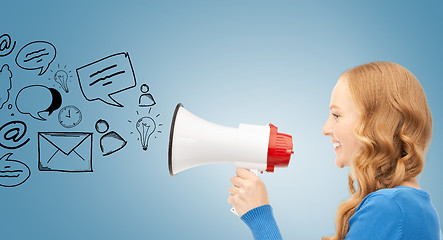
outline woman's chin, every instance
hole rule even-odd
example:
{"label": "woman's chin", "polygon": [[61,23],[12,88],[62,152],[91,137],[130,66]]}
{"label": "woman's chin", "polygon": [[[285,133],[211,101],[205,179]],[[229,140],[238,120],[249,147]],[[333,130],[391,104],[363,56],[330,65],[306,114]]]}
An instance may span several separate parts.
{"label": "woman's chin", "polygon": [[335,161],[336,166],[339,168],[343,168],[348,166],[345,161],[339,158],[336,158]]}

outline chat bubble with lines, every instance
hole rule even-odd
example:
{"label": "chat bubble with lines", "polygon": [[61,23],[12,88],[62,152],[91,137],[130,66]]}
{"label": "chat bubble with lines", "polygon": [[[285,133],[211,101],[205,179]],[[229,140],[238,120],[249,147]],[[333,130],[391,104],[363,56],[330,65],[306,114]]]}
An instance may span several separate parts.
{"label": "chat bubble with lines", "polygon": [[19,185],[25,182],[29,178],[31,173],[29,168],[27,165],[20,161],[9,159],[12,153],[7,153],[0,158],[0,186],[5,187],[14,187]]}
{"label": "chat bubble with lines", "polygon": [[56,48],[51,43],[43,41],[36,41],[29,43],[22,48],[18,53],[15,60],[18,66],[26,70],[31,70],[40,69],[39,76],[44,74],[46,72],[50,65],[54,60],[56,56]]}
{"label": "chat bubble with lines", "polygon": [[124,52],[111,55],[76,69],[80,87],[85,98],[89,101],[100,100],[107,104],[118,107],[122,107],[124,106],[110,96],[136,86],[136,80],[135,75],[128,52]]}

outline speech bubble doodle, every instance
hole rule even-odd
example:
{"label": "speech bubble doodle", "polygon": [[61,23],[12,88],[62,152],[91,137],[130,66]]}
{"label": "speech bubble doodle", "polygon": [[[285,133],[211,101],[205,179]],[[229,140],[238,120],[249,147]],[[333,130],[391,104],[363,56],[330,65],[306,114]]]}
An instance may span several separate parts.
{"label": "speech bubble doodle", "polygon": [[100,100],[112,106],[124,107],[110,96],[136,86],[135,74],[129,56],[129,55],[126,51],[121,53],[114,54],[91,63],[76,69],[79,82],[82,93],[88,101]]}
{"label": "speech bubble doodle", "polygon": [[11,44],[12,42],[10,37],[8,34],[4,34],[0,36],[0,57],[3,57],[8,55],[12,52],[15,47],[16,43],[16,41],[15,40],[11,48]]}
{"label": "speech bubble doodle", "polygon": [[61,94],[55,89],[40,85],[32,85],[24,88],[19,91],[16,98],[16,106],[19,112],[23,114],[28,114],[35,119],[45,121],[43,120],[47,120],[39,114],[44,112],[48,112],[48,117],[56,110],[61,106],[62,102]]}
{"label": "speech bubble doodle", "polygon": [[0,146],[4,148],[11,149],[16,149],[21,147],[28,143],[30,139],[28,138],[24,140],[22,140],[24,136],[25,136],[27,131],[27,127],[25,123],[21,121],[12,121],[7,123],[0,127]]}
{"label": "speech bubble doodle", "polygon": [[0,72],[0,108],[1,110],[3,106],[9,99],[9,91],[12,87],[12,80],[11,82],[12,77],[12,73],[9,69],[9,65],[5,64],[1,67]]}
{"label": "speech bubble doodle", "polygon": [[20,185],[26,181],[30,176],[31,172],[28,166],[22,162],[15,160],[8,159],[13,153],[7,153],[0,158],[0,186],[7,187],[14,187]]}
{"label": "speech bubble doodle", "polygon": [[55,46],[48,42],[44,41],[35,41],[30,43],[29,43],[22,48],[18,53],[15,60],[18,66],[26,70],[31,70],[40,69],[39,76],[44,74],[54,60],[56,56],[56,50]]}

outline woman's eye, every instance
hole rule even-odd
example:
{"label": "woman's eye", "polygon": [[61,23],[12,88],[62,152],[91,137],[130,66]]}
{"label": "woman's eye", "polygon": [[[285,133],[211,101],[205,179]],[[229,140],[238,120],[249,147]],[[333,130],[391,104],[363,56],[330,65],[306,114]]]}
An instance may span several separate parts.
{"label": "woman's eye", "polygon": [[340,116],[337,114],[332,113],[333,117],[336,119]]}

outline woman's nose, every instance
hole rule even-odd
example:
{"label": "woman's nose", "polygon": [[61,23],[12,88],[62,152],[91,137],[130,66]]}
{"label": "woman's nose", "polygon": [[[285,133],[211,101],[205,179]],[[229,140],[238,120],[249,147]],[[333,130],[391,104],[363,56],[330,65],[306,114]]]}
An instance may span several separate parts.
{"label": "woman's nose", "polygon": [[327,136],[332,134],[332,127],[330,123],[329,118],[323,127],[322,132],[323,135]]}

